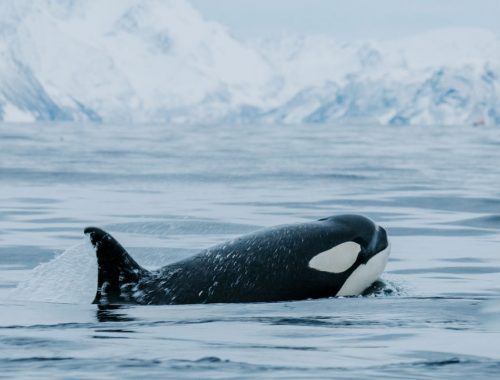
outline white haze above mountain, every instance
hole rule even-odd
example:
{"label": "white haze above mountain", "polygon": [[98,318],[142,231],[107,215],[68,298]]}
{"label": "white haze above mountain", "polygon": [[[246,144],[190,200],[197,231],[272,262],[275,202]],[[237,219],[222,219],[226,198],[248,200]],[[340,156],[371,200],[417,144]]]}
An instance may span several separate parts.
{"label": "white haze above mountain", "polygon": [[500,124],[500,40],[494,33],[478,29],[459,29],[439,30],[409,38],[386,41],[343,43],[324,36],[311,36],[239,42],[220,24],[207,20],[185,0],[91,0],[83,1],[61,0],[0,0],[0,121],[83,120],[110,122],[231,123],[352,123],[411,124]]}

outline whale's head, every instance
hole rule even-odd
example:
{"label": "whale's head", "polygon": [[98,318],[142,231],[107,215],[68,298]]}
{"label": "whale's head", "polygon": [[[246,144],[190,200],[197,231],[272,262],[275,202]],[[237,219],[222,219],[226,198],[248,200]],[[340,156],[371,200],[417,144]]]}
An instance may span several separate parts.
{"label": "whale's head", "polygon": [[386,230],[376,224],[370,219],[360,215],[340,215],[319,220],[319,222],[330,224],[333,232],[331,248],[316,254],[309,262],[309,267],[321,271],[337,274],[345,277],[345,281],[336,296],[348,296],[361,294],[367,288],[381,275],[386,265],[390,251],[390,245]]}

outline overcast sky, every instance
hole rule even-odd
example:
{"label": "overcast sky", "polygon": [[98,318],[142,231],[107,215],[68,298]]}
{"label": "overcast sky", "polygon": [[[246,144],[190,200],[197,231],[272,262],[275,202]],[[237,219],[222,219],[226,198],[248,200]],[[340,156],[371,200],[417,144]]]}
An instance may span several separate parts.
{"label": "overcast sky", "polygon": [[478,27],[491,30],[500,35],[500,0],[190,0],[192,4],[202,12],[206,18],[216,20],[226,25],[232,34],[240,38],[271,36],[286,33],[305,34],[316,33],[329,34],[341,40],[368,39],[386,39],[398,36],[418,33],[441,27]]}

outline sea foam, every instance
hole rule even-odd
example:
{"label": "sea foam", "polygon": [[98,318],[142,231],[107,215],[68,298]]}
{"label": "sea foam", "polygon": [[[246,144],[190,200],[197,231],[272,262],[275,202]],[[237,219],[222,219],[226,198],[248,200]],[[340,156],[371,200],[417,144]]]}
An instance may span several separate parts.
{"label": "sea foam", "polygon": [[71,247],[48,262],[40,264],[31,271],[26,279],[22,280],[9,296],[10,299],[27,301],[48,302],[82,304],[91,304],[96,291],[97,277],[97,263],[94,249],[89,241],[86,237],[83,241]]}

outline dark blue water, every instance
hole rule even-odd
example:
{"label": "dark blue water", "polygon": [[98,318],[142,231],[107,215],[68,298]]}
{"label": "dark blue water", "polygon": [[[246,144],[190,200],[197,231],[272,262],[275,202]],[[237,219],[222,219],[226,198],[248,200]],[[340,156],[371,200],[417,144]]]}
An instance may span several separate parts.
{"label": "dark blue water", "polygon": [[[283,379],[342,378],[495,378],[500,372],[500,133],[496,128],[447,127],[293,126],[196,126],[140,125],[136,126],[63,124],[5,125],[0,125],[0,378],[138,378],[278,378]],[[265,226],[310,220],[340,213],[363,213],[388,229],[392,242],[392,255],[379,287],[365,297],[262,304],[167,306],[130,306],[105,310],[89,304],[95,291],[95,258],[82,233],[84,226],[96,224],[112,232],[141,264],[152,269],[184,257],[213,244]]]}

